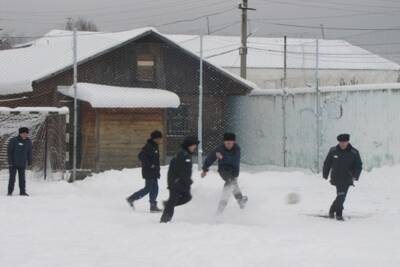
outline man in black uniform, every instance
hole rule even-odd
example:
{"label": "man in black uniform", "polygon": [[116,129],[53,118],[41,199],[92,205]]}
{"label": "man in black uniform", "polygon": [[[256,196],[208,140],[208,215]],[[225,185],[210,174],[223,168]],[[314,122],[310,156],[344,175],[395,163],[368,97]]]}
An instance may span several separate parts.
{"label": "man in black uniform", "polygon": [[331,148],[325,160],[323,168],[323,178],[328,179],[329,174],[331,171],[331,184],[337,187],[337,196],[335,200],[332,204],[329,211],[329,217],[332,218],[336,217],[337,220],[343,220],[343,206],[350,186],[354,185],[354,181],[358,181],[362,170],[362,163],[359,152],[349,142],[350,138],[350,134],[340,134],[337,138],[339,144],[336,146]]}
{"label": "man in black uniform", "polygon": [[11,196],[14,190],[15,181],[17,170],[18,172],[20,196],[29,196],[26,192],[25,172],[27,164],[31,166],[32,160],[32,144],[29,138],[29,129],[25,127],[19,128],[19,135],[11,139],[8,145],[8,159],[10,178],[9,176],[8,192],[8,196]]}
{"label": "man in black uniform", "polygon": [[182,144],[182,150],[171,160],[168,172],[168,179],[169,199],[165,203],[165,207],[164,211],[160,220],[161,223],[165,223],[170,222],[172,218],[174,213],[174,207],[185,204],[190,201],[192,197],[190,192],[192,181],[191,177],[192,175],[192,156],[196,149],[199,142],[196,137],[187,137]]}
{"label": "man in black uniform", "polygon": [[142,164],[142,175],[145,180],[145,187],[138,191],[133,194],[126,199],[129,205],[134,209],[134,201],[138,200],[149,194],[150,204],[150,212],[162,212],[157,206],[157,198],[159,189],[158,184],[158,180],[160,177],[160,163],[159,146],[162,141],[162,132],[156,130],[151,133],[150,138],[142,149],[138,156]]}
{"label": "man in black uniform", "polygon": [[235,134],[231,133],[225,133],[223,137],[223,143],[219,146],[213,151],[209,153],[203,165],[203,171],[201,175],[202,178],[206,176],[209,169],[214,162],[218,159],[218,171],[221,177],[225,182],[221,199],[217,211],[217,215],[223,212],[228,203],[229,197],[233,194],[239,205],[241,209],[245,208],[248,198],[242,194],[238,184],[238,178],[240,170],[240,160],[241,154],[239,145],[236,142],[236,138]]}

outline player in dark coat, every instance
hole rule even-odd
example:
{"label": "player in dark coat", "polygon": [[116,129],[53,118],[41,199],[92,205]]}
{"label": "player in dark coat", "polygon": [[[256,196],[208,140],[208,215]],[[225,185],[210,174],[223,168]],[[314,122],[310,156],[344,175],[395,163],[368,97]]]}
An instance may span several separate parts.
{"label": "player in dark coat", "polygon": [[223,144],[217,147],[216,149],[209,153],[203,165],[203,171],[200,177],[205,177],[211,166],[218,159],[218,171],[220,175],[225,182],[221,199],[218,207],[217,214],[222,213],[227,205],[229,199],[231,194],[233,194],[239,205],[243,209],[247,202],[248,198],[242,194],[238,184],[238,178],[240,170],[240,158],[241,154],[239,145],[236,142],[236,138],[235,134],[231,133],[225,133],[223,139]]}
{"label": "player in dark coat", "polygon": [[349,143],[350,139],[350,134],[342,134],[337,137],[339,144],[336,146],[331,148],[325,160],[323,168],[323,178],[328,179],[329,174],[331,171],[331,184],[337,187],[337,196],[335,200],[332,204],[329,211],[329,217],[334,218],[336,214],[337,220],[343,220],[343,206],[350,186],[354,185],[354,181],[358,181],[362,170],[362,163],[360,155],[357,149],[356,149]]}
{"label": "player in dark coat", "polygon": [[142,149],[138,156],[142,164],[142,175],[145,180],[145,187],[142,189],[136,192],[127,198],[129,205],[134,208],[134,201],[138,200],[149,194],[150,204],[150,212],[162,212],[157,206],[157,198],[159,189],[158,184],[158,180],[160,177],[160,157],[159,146],[162,141],[162,134],[159,130],[154,130],[151,134],[150,138]]}
{"label": "player in dark coat", "polygon": [[9,178],[8,191],[8,195],[11,196],[14,190],[15,183],[16,177],[16,173],[18,172],[20,196],[29,196],[26,192],[25,170],[27,165],[31,165],[32,161],[32,144],[29,138],[29,129],[25,127],[19,128],[19,135],[11,139],[8,145],[8,160],[10,177]]}
{"label": "player in dark coat", "polygon": [[192,197],[190,192],[192,181],[191,177],[192,175],[192,156],[196,149],[199,142],[196,137],[187,137],[182,144],[182,148],[175,157],[171,160],[168,172],[168,179],[169,199],[165,203],[165,207],[164,211],[160,220],[161,223],[165,223],[170,222],[174,214],[175,207],[185,204],[190,201]]}

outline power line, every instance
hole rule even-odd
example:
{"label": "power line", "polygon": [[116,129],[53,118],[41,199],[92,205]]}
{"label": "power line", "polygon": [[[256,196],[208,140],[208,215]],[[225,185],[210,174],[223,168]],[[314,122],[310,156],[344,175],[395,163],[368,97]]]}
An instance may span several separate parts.
{"label": "power line", "polygon": [[[328,27],[324,26],[324,29],[332,30],[349,31],[396,31],[400,30],[400,26],[389,27],[385,28],[359,28],[347,27],[349,28],[343,27]],[[320,26],[301,25],[293,24],[280,23],[268,22],[263,22],[266,24],[289,27],[298,28],[315,29],[320,30]]]}
{"label": "power line", "polygon": [[260,1],[277,4],[283,5],[287,5],[301,7],[309,7],[319,9],[331,10],[350,11],[360,12],[364,12],[367,10],[361,10],[347,9],[335,7],[330,7],[312,4],[299,3],[295,3],[286,1],[268,0],[260,0]]}

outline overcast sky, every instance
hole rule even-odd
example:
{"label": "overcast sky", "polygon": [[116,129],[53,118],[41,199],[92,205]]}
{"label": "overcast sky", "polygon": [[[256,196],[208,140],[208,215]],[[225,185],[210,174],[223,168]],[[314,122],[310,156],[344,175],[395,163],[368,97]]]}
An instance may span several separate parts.
{"label": "overcast sky", "polygon": [[[103,31],[113,31],[126,30],[149,25],[156,26],[161,32],[170,33],[207,33],[208,29],[206,18],[195,19],[202,16],[209,15],[209,30],[215,34],[240,34],[240,11],[236,8],[239,0],[115,0],[111,1],[99,0],[70,0],[66,1],[50,0],[0,0],[0,28],[5,32],[14,36],[38,36],[52,29],[63,29],[68,17],[82,17],[92,20]],[[249,0],[249,6],[258,10],[249,12],[250,25],[249,29],[253,36],[280,36],[287,35],[291,37],[321,37],[322,33],[318,27],[323,23],[325,30],[325,39],[344,39],[368,49],[379,53],[387,58],[400,62],[400,49],[396,49],[400,42],[400,0]],[[195,20],[176,23],[181,20]]]}

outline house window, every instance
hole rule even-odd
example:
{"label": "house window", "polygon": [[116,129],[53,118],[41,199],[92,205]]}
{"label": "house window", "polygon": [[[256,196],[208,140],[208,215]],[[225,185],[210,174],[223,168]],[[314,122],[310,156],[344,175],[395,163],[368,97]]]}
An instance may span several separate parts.
{"label": "house window", "polygon": [[178,108],[172,109],[168,109],[167,114],[167,127],[168,135],[177,136],[181,136],[185,135],[189,133],[188,125],[189,113],[188,105],[184,104],[181,104]]}
{"label": "house window", "polygon": [[154,58],[150,55],[141,55],[137,57],[137,70],[136,77],[138,81],[154,81],[154,69],[155,65]]}

